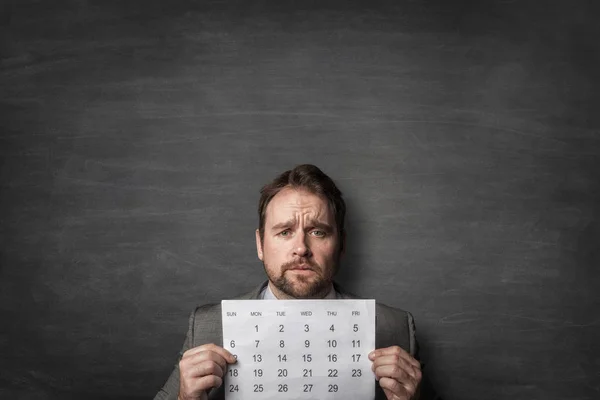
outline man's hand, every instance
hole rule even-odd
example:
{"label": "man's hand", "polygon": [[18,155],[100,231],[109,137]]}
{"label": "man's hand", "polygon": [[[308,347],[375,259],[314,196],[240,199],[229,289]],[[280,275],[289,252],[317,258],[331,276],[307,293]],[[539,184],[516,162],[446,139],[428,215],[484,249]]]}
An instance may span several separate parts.
{"label": "man's hand", "polygon": [[207,400],[207,390],[220,387],[223,382],[223,377],[228,363],[232,364],[236,362],[235,357],[228,351],[221,347],[214,344],[207,344],[190,349],[184,353],[179,363],[180,375],[179,395],[178,400]]}
{"label": "man's hand", "polygon": [[377,349],[369,354],[369,358],[373,363],[372,368],[380,385],[384,391],[388,400],[412,400],[417,398],[416,396],[422,376],[420,363],[404,350],[398,346],[394,346],[386,348]]}

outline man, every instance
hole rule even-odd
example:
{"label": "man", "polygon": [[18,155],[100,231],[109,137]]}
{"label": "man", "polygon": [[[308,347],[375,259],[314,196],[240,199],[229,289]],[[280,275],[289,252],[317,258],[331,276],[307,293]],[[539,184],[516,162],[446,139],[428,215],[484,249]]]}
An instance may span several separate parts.
{"label": "man", "polygon": [[[347,299],[356,297],[343,291],[333,280],[345,248],[344,220],[346,208],[341,193],[331,179],[315,166],[304,164],[284,173],[262,188],[259,206],[259,226],[255,233],[258,258],[263,262],[268,281],[252,292],[237,299]],[[191,314],[189,328],[179,363],[155,399],[173,399],[188,400],[224,399],[223,382],[227,365],[237,362],[232,354],[222,347],[221,305],[216,304],[199,307]],[[435,398],[422,383],[421,365],[417,359],[417,346],[414,323],[411,313],[380,304],[376,305],[376,350],[369,354],[374,374],[378,382],[376,399],[407,400]]]}

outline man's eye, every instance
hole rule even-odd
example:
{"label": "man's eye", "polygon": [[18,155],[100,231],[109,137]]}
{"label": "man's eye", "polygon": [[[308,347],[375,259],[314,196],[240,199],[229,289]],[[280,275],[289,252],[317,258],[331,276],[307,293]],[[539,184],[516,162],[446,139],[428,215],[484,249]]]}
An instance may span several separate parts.
{"label": "man's eye", "polygon": [[319,230],[316,230],[312,232],[313,234],[314,235],[318,237],[323,237],[327,234],[323,231]]}
{"label": "man's eye", "polygon": [[283,231],[278,234],[281,236],[289,236],[290,232],[287,230]]}

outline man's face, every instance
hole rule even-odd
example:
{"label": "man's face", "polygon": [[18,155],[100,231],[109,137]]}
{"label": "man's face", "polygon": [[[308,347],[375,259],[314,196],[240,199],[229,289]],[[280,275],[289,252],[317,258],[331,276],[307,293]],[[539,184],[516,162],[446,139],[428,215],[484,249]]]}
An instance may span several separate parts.
{"label": "man's face", "polygon": [[256,233],[256,240],[258,257],[263,263],[273,292],[279,298],[320,298],[326,295],[329,290],[340,259],[341,239],[337,231],[334,216],[329,207],[326,199],[301,189],[288,188],[283,189],[273,197],[266,209],[264,236],[262,245],[258,229]]}

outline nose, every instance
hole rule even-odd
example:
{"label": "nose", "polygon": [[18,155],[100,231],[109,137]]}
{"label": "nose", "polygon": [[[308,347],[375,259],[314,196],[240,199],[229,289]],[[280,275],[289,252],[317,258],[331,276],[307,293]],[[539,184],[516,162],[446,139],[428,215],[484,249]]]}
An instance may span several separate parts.
{"label": "nose", "polygon": [[309,245],[307,239],[306,235],[298,235],[297,238],[296,242],[294,244],[294,256],[301,257],[310,257],[311,253]]}

